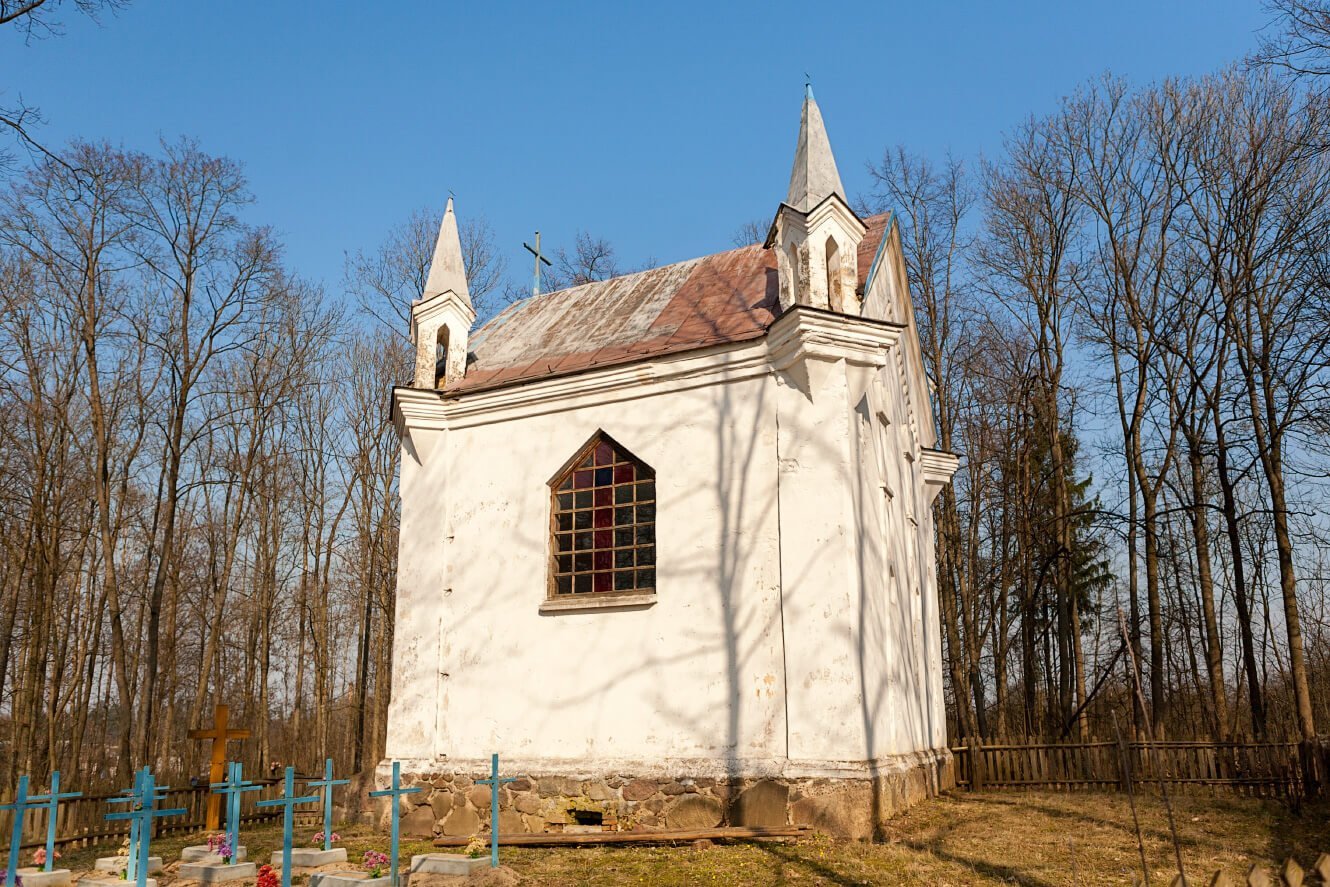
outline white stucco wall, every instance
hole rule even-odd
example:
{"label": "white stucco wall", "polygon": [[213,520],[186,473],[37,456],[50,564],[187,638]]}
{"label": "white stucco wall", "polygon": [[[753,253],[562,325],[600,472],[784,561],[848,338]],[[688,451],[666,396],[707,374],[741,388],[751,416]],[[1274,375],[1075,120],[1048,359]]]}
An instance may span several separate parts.
{"label": "white stucco wall", "polygon": [[[752,774],[846,768],[943,745],[938,637],[931,574],[932,529],[908,413],[886,327],[821,318],[776,362],[764,341],[441,401],[434,393],[398,397],[403,429],[402,516],[394,678],[386,754],[418,766],[470,765],[497,751],[518,766],[549,769]],[[644,609],[541,614],[547,590],[551,476],[599,429],[656,469],[658,503],[656,604]],[[825,346],[857,323],[852,344]]]}

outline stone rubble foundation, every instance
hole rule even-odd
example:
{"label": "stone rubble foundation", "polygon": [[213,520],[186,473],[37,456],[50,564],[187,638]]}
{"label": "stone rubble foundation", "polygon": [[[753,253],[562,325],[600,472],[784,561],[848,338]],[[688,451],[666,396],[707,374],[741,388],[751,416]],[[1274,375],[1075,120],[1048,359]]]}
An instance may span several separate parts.
{"label": "stone rubble foundation", "polygon": [[[727,826],[773,827],[804,824],[831,836],[868,841],[880,835],[884,823],[900,811],[955,786],[954,763],[948,751],[902,756],[868,777],[642,777],[622,773],[573,776],[541,771],[522,775],[499,790],[499,834],[700,829]],[[403,773],[403,784],[424,786],[427,790],[403,797],[401,828],[404,835],[466,837],[489,831],[491,787],[475,783],[487,773],[436,771]],[[379,813],[385,822],[389,808],[384,804]]]}

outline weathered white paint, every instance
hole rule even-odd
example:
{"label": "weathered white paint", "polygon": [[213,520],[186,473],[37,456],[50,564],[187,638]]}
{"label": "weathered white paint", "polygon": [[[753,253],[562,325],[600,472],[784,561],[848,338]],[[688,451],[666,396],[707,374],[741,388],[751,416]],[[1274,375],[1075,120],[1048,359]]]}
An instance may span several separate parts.
{"label": "weathered white paint", "polygon": [[[405,438],[401,486],[403,503],[392,704],[387,755],[426,764],[481,760],[494,750],[519,761],[580,766],[612,761],[757,773],[796,767],[840,769],[943,744],[939,672],[928,664],[938,635],[922,623],[937,613],[931,579],[921,573],[933,545],[918,445],[900,432],[909,425],[891,357],[905,342],[898,327],[795,309],[779,320],[766,341],[445,400],[434,392],[398,390],[396,401]],[[603,429],[657,470],[658,576],[655,604],[639,609],[546,613],[551,477],[592,434]]]}
{"label": "weathered white paint", "polygon": [[[927,386],[909,305],[898,234],[891,226],[862,295],[831,314],[826,269],[792,285],[781,260],[782,294],[803,290],[762,339],[498,388],[451,394],[421,386],[394,391],[394,416],[403,439],[402,506],[392,700],[386,753],[410,771],[483,767],[495,751],[513,768],[547,772],[716,775],[862,775],[941,751],[945,743],[931,501],[955,468],[955,457],[935,452]],[[547,482],[590,437],[601,429],[654,468],[658,482],[656,595],[610,608],[560,609],[548,605],[551,494]],[[850,295],[858,284],[854,254],[864,226],[834,192],[806,209],[784,205],[772,230],[776,242],[819,258],[828,236],[836,237]],[[819,166],[805,183],[830,181],[816,152],[802,152]]]}

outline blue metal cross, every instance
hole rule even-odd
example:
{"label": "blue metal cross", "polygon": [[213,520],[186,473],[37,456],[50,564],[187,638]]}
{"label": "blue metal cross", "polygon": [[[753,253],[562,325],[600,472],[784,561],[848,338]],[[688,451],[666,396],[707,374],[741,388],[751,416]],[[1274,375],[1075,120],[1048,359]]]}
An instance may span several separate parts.
{"label": "blue metal cross", "polygon": [[[139,845],[140,823],[138,819],[131,819],[128,840],[129,851],[126,860],[126,880],[136,880],[137,864],[137,849]],[[143,790],[143,782],[150,772],[149,766],[145,766],[134,773],[134,782],[132,787],[121,792],[122,797],[108,799],[108,803],[112,804],[121,803],[138,803]],[[154,786],[154,795],[162,795],[170,788],[167,786]]]}
{"label": "blue metal cross", "polygon": [[477,784],[491,785],[491,806],[490,810],[491,824],[491,867],[496,869],[499,865],[498,858],[499,836],[499,789],[501,784],[516,781],[516,778],[500,778],[498,774],[499,756],[496,752],[492,757],[491,773],[490,778],[477,780]]}
{"label": "blue metal cross", "polygon": [[0,806],[0,810],[13,810],[13,824],[11,842],[5,878],[5,887],[14,887],[18,861],[21,849],[24,814],[34,805],[28,794],[28,775],[19,776],[16,794],[13,803]]}
{"label": "blue metal cross", "polygon": [[212,792],[226,796],[227,828],[232,852],[231,859],[233,864],[239,862],[239,831],[241,816],[241,801],[243,792],[260,791],[264,786],[243,779],[243,766],[241,762],[229,762],[227,780],[222,783],[211,783]]}
{"label": "blue metal cross", "polygon": [[258,802],[256,806],[261,808],[283,806],[283,824],[284,830],[282,872],[282,887],[291,887],[291,853],[293,841],[294,807],[300,804],[307,804],[320,800],[316,795],[296,797],[295,793],[294,766],[286,766],[282,798]]}
{"label": "blue metal cross", "polygon": [[[138,887],[146,887],[147,873],[150,856],[150,846],[153,820],[157,818],[185,815],[189,812],[187,808],[157,809],[158,795],[169,787],[156,785],[149,768],[145,766],[136,780],[136,793],[127,798],[111,799],[112,803],[126,801],[132,803],[132,809],[124,812],[106,814],[106,820],[129,820],[131,824],[130,858],[133,862],[133,876]],[[127,880],[131,874],[127,863]]]}
{"label": "blue metal cross", "polygon": [[45,871],[50,872],[53,868],[55,853],[55,844],[58,808],[59,802],[66,799],[81,797],[82,792],[69,792],[63,793],[59,792],[60,775],[58,770],[51,773],[50,791],[49,795],[33,797],[29,799],[33,806],[44,806],[48,808],[47,819],[47,839],[45,847],[46,855],[44,866]]}
{"label": "blue metal cross", "polygon": [[322,789],[324,805],[323,830],[325,851],[332,850],[333,787],[337,785],[349,784],[349,779],[334,780],[333,775],[333,760],[329,757],[325,762],[324,778],[320,780],[309,780],[306,787]]}
{"label": "blue metal cross", "polygon": [[369,797],[390,797],[391,803],[390,887],[397,887],[398,881],[398,863],[400,808],[398,798],[403,795],[410,794],[422,791],[422,787],[418,786],[404,788],[400,784],[400,762],[394,760],[392,768],[391,788],[370,792]]}
{"label": "blue metal cross", "polygon": [[[129,880],[135,880],[137,866],[136,853],[138,838],[138,820],[131,820],[128,841],[128,854],[126,858],[126,866],[125,877]],[[129,789],[122,791],[122,797],[108,799],[108,804],[137,802],[140,793],[142,779],[148,768],[146,766],[141,770],[135,770],[133,786]]]}

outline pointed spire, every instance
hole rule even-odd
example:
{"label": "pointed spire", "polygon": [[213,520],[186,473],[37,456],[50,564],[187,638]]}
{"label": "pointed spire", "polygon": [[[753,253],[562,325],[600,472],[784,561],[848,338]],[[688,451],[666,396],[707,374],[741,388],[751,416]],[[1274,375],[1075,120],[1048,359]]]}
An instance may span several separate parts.
{"label": "pointed spire", "polygon": [[457,222],[453,207],[453,199],[450,195],[441,224],[427,280],[422,298],[426,299],[450,291],[454,292],[470,307],[470,300]]}
{"label": "pointed spire", "polygon": [[807,83],[802,111],[801,124],[786,204],[806,213],[831,194],[836,192],[844,201],[846,197],[819,108],[813,96],[811,83]]}

